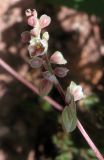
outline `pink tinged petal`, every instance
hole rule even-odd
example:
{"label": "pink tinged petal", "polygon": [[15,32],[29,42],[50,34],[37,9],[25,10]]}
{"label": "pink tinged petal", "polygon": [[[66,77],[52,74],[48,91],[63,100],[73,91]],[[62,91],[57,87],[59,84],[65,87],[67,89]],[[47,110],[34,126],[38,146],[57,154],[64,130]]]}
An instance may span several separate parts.
{"label": "pink tinged petal", "polygon": [[69,70],[65,67],[57,67],[54,69],[54,73],[59,77],[65,77],[67,74]]}
{"label": "pink tinged petal", "polygon": [[56,83],[57,81],[55,76],[53,76],[55,75],[49,72],[50,71],[47,71],[43,72],[43,77],[47,80],[53,83]]}
{"label": "pink tinged petal", "polygon": [[84,98],[83,92],[79,92],[81,93],[79,94],[74,97],[74,101],[77,101],[82,99],[83,98]]}
{"label": "pink tinged petal", "polygon": [[82,89],[82,87],[81,86],[77,86],[73,93],[74,97],[75,102],[76,101],[82,99],[84,96]]}
{"label": "pink tinged petal", "polygon": [[50,62],[53,63],[62,65],[60,64],[66,64],[67,62],[63,56],[61,52],[57,51],[50,57]]}
{"label": "pink tinged petal", "polygon": [[30,32],[31,35],[37,37],[39,35],[40,31],[38,28],[33,28]]}
{"label": "pink tinged petal", "polygon": [[28,21],[27,19],[28,25],[29,25],[33,27],[37,24],[37,18],[33,16],[28,17]]}
{"label": "pink tinged petal", "polygon": [[71,99],[70,100],[72,94],[73,98],[74,96],[74,101],[76,101],[82,99],[84,96],[82,89],[82,87],[78,85],[75,85],[77,84],[72,81],[70,84],[70,85],[67,89],[67,90],[65,98],[66,102],[69,103]]}
{"label": "pink tinged petal", "polygon": [[30,60],[30,66],[33,68],[38,68],[42,66],[43,62],[43,60],[41,58],[37,57],[34,58]]}
{"label": "pink tinged petal", "polygon": [[45,28],[46,27],[50,24],[51,20],[52,19],[48,16],[44,14],[44,15],[41,16],[39,20],[40,25],[41,29]]}
{"label": "pink tinged petal", "polygon": [[82,87],[78,85],[78,87],[77,85],[75,89],[73,89],[73,93],[75,97],[76,96],[81,93],[79,92],[82,92]]}
{"label": "pink tinged petal", "polygon": [[72,81],[69,88],[71,94],[74,96],[74,100],[76,101],[82,99],[84,96],[82,89],[82,87],[78,85],[75,85],[77,84]]}
{"label": "pink tinged petal", "polygon": [[31,36],[30,37],[30,32],[29,31],[25,31],[21,34],[21,38],[22,42],[26,43],[27,42],[30,40]]}
{"label": "pink tinged petal", "polygon": [[53,85],[52,84],[52,83],[45,79],[43,79],[40,84],[39,90],[39,94],[42,96],[46,96],[51,90]]}

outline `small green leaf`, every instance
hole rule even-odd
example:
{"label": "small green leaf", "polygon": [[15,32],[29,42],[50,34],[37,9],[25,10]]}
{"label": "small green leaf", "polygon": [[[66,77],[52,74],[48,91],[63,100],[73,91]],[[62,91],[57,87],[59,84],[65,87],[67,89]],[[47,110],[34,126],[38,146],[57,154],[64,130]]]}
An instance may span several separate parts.
{"label": "small green leaf", "polygon": [[73,98],[71,100],[71,104],[70,102],[69,106],[66,106],[63,111],[62,114],[62,121],[64,130],[68,133],[73,131],[76,127],[77,120],[76,111],[76,105]]}

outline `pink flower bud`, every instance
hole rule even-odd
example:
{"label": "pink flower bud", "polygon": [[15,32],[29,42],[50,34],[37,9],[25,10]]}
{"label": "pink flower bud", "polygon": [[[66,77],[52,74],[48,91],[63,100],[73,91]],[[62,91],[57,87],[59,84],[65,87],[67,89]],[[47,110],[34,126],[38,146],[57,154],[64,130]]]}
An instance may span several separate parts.
{"label": "pink flower bud", "polygon": [[59,77],[65,77],[67,74],[69,70],[65,67],[57,67],[54,69],[54,73]]}
{"label": "pink flower bud", "polygon": [[48,81],[45,79],[43,79],[40,84],[39,90],[39,94],[42,96],[45,96],[51,91],[52,87],[52,83]]}
{"label": "pink flower bud", "polygon": [[33,27],[37,24],[37,18],[33,16],[30,16],[27,21],[29,23],[27,24]]}
{"label": "pink flower bud", "polygon": [[66,64],[67,62],[63,56],[61,52],[57,51],[51,56],[50,61],[51,63],[60,64],[61,65],[62,64]]}
{"label": "pink flower bud", "polygon": [[41,29],[45,28],[46,27],[50,24],[51,20],[52,19],[48,16],[44,14],[44,15],[41,16],[39,20],[40,25]]}
{"label": "pink flower bud", "polygon": [[25,31],[21,34],[21,38],[22,42],[26,43],[27,42],[30,40],[31,36],[30,37],[30,32],[29,31]]}
{"label": "pink flower bud", "polygon": [[38,68],[42,66],[43,62],[43,60],[41,58],[37,57],[34,58],[30,60],[30,66],[33,68]]}
{"label": "pink flower bud", "polygon": [[67,103],[69,103],[70,99],[70,94],[74,97],[74,101],[76,101],[82,99],[84,96],[82,89],[83,88],[79,85],[75,85],[77,84],[72,81],[70,84],[71,85],[67,88],[66,97],[65,98]]}
{"label": "pink flower bud", "polygon": [[44,72],[43,73],[43,77],[47,80],[53,83],[57,83],[55,82],[57,81],[55,76],[53,76],[55,75],[49,72],[50,71],[46,71]]}

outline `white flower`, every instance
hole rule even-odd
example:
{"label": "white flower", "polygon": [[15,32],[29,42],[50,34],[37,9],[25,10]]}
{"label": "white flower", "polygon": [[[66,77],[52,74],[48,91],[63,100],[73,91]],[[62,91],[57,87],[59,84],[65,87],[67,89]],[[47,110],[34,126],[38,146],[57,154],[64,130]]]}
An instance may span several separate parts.
{"label": "white flower", "polygon": [[67,89],[66,96],[65,98],[67,103],[71,102],[70,101],[70,97],[71,99],[70,94],[74,97],[74,101],[76,101],[82,99],[84,96],[82,89],[82,87],[81,86],[76,84],[75,82],[71,81],[70,85]]}
{"label": "white flower", "polygon": [[30,45],[28,47],[29,53],[31,57],[38,56],[45,54],[47,50],[48,46],[47,41],[43,39],[32,38],[30,41]]}

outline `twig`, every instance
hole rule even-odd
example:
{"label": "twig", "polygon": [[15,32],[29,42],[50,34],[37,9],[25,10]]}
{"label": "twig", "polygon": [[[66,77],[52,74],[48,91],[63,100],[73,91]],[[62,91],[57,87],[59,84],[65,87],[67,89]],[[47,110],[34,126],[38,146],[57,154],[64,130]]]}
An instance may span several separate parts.
{"label": "twig", "polygon": [[[0,66],[6,70],[8,72],[19,81],[26,86],[35,93],[39,95],[38,89],[33,85],[25,79],[22,77],[13,69],[1,59],[0,60]],[[99,160],[104,160],[103,156],[101,154],[95,145],[92,141],[88,134],[86,132],[79,120],[77,120],[77,126],[79,130],[89,145],[92,149],[96,156]],[[53,99],[48,96],[45,96],[43,99],[45,100],[49,103],[55,108],[60,111],[62,111],[63,107],[59,104],[53,100]],[[60,90],[59,87],[58,90]]]}

